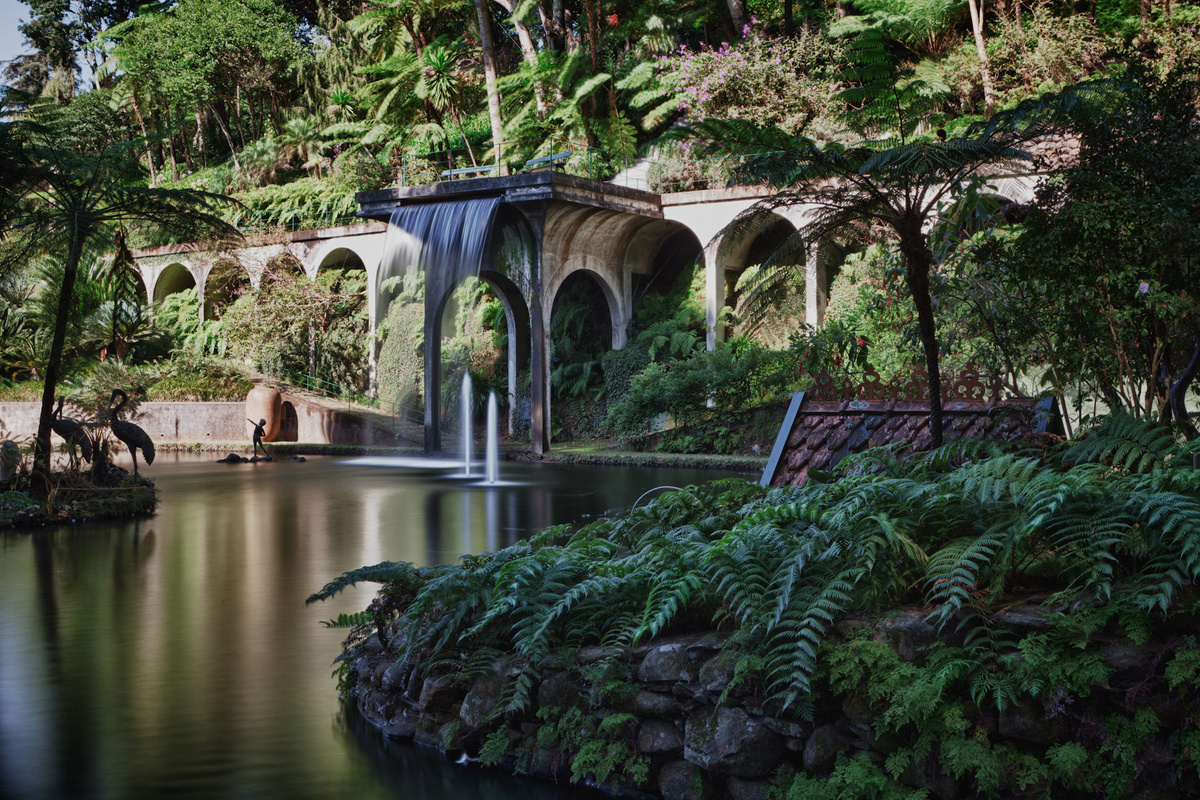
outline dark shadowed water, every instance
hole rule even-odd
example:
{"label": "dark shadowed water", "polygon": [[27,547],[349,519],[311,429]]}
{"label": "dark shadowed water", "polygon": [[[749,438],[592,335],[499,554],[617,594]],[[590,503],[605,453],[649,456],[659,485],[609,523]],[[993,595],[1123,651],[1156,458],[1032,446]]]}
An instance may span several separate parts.
{"label": "dark shadowed water", "polygon": [[305,597],[345,570],[386,560],[434,563],[510,544],[534,529],[627,508],[650,487],[702,482],[729,474],[700,471],[503,464],[502,479],[521,485],[487,489],[437,475],[326,458],[253,465],[227,465],[166,453],[145,472],[155,479],[161,499],[158,514],[144,520],[0,534],[0,799],[267,798],[306,800],[397,798],[416,800],[570,797],[571,789],[520,782],[478,769],[451,766],[435,754],[385,741],[340,706],[330,668],[345,632],[320,626],[318,621],[365,608],[376,586],[361,585],[328,602],[305,607]]}

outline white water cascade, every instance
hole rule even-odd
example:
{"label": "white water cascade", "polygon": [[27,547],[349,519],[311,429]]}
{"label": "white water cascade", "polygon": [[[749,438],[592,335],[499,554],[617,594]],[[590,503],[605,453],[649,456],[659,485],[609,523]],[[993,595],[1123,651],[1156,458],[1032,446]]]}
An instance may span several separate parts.
{"label": "white water cascade", "polygon": [[487,415],[487,428],[485,474],[485,480],[487,484],[497,484],[499,480],[499,472],[497,404],[495,392],[489,392]]}
{"label": "white water cascade", "polygon": [[[390,217],[379,278],[380,286],[391,277],[405,277],[411,269],[424,271],[424,367],[425,445],[427,451],[440,449],[440,412],[437,401],[441,382],[441,353],[440,318],[453,291],[468,277],[478,277],[486,257],[500,198],[494,197],[428,203],[396,207]],[[378,299],[385,301],[389,292],[383,292]]]}
{"label": "white water cascade", "polygon": [[432,285],[451,290],[468,277],[477,277],[481,267],[500,198],[482,198],[396,207],[391,214],[384,248],[382,281],[388,277],[403,275],[411,266],[426,271],[427,293]]}

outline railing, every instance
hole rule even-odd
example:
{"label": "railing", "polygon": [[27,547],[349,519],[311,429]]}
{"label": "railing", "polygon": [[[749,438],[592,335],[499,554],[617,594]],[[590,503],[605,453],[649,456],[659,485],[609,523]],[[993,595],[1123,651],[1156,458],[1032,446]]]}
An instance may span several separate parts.
{"label": "railing", "polygon": [[277,366],[263,366],[259,368],[269,381],[284,384],[300,392],[345,402],[348,411],[353,411],[354,404],[375,409],[391,418],[392,434],[396,433],[398,421],[424,425],[424,411],[388,401],[371,398],[335,383],[321,379],[315,376],[284,369]]}
{"label": "railing", "polygon": [[[556,142],[552,148],[549,142],[518,141],[503,144],[504,161],[510,174],[541,169],[556,169],[566,173],[663,194],[667,193],[748,185],[736,175],[742,157],[734,156],[700,159],[642,158],[632,162],[622,156],[613,157],[605,150],[582,143]],[[495,165],[492,148],[480,146],[473,149],[453,148],[423,153],[359,160],[358,183],[360,190],[423,185],[445,181],[475,178],[490,174]],[[546,164],[554,154],[567,156]]]}
{"label": "railing", "polygon": [[[358,183],[360,190],[423,185],[448,180],[459,180],[477,177],[496,165],[494,149],[488,145],[473,148],[457,147],[416,154],[403,154],[383,158],[361,159],[358,166]],[[509,174],[549,167],[527,163],[555,153],[569,152],[570,156],[552,167],[572,175],[601,179],[613,173],[612,161],[603,150],[588,147],[586,143],[558,142],[553,143],[529,140],[502,142],[503,165]]]}
{"label": "railing", "polygon": [[316,230],[360,223],[364,221],[353,213],[339,214],[326,213],[328,214],[294,215],[281,219],[272,215],[262,214],[242,218],[237,224],[241,233],[256,233],[281,231],[292,232],[303,230]]}

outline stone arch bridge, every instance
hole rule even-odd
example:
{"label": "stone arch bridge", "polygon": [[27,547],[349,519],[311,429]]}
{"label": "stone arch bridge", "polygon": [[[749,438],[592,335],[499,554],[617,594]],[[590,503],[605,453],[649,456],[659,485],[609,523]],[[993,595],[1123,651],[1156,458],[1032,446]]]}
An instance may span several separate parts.
{"label": "stone arch bridge", "polygon": [[[532,451],[542,453],[550,445],[550,341],[547,333],[555,299],[567,279],[580,272],[593,282],[597,302],[605,303],[611,324],[611,348],[622,349],[626,343],[637,290],[700,259],[704,266],[709,349],[724,336],[719,317],[736,274],[753,263],[761,240],[800,229],[814,209],[803,205],[774,211],[735,238],[724,229],[739,214],[772,196],[770,187],[748,187],[660,194],[543,170],[496,178],[479,178],[359,193],[361,224],[275,235],[254,240],[229,255],[205,251],[195,244],[137,250],[134,255],[152,302],[195,286],[200,296],[201,318],[212,305],[205,287],[216,263],[232,258],[257,288],[269,260],[285,252],[295,256],[311,280],[329,267],[362,268],[366,273],[370,330],[386,316],[389,294],[381,287],[397,266],[387,263],[388,220],[398,207],[496,197],[500,201],[488,235],[480,276],[501,299],[509,329],[509,409],[515,409],[517,372],[528,365],[531,378],[529,413]],[[454,286],[427,276],[425,330],[426,386],[440,386],[440,319]],[[812,326],[821,324],[828,290],[826,249],[807,248],[805,321]],[[425,449],[441,449],[438,392],[425,391]],[[999,180],[996,191],[1008,199],[1024,203],[1032,196],[1033,178]],[[375,387],[375,347],[370,346],[371,390]]]}

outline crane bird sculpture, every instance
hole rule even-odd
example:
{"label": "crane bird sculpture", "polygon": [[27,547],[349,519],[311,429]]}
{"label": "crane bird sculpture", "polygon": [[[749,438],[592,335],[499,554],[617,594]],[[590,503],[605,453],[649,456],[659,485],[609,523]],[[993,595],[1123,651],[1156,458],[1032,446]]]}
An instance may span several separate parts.
{"label": "crane bird sculpture", "polygon": [[137,450],[141,450],[145,461],[148,465],[153,463],[155,452],[153,442],[143,429],[131,422],[120,420],[119,414],[129,400],[126,394],[122,389],[113,389],[110,405],[119,396],[122,400],[114,407],[110,408],[110,428],[113,434],[127,446],[133,459],[134,469],[134,476],[138,475],[137,466]]}
{"label": "crane bird sculpture", "polygon": [[72,466],[78,463],[76,451],[77,446],[84,461],[91,463],[92,457],[92,446],[89,438],[85,430],[78,422],[61,416],[64,398],[60,395],[51,423],[51,429],[68,444]]}

